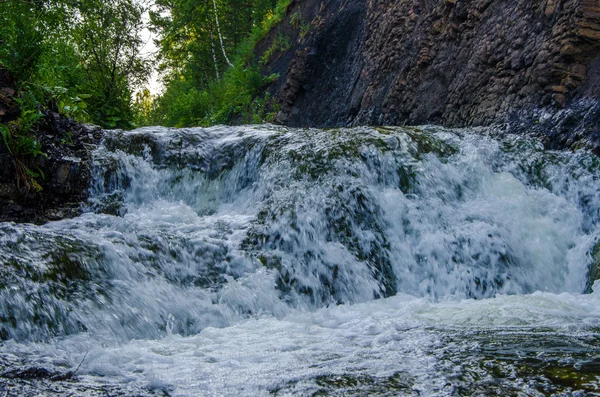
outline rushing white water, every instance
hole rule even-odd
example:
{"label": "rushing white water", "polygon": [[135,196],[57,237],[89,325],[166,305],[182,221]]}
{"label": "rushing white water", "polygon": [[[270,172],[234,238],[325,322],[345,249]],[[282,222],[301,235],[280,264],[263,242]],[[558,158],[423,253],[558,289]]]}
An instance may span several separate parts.
{"label": "rushing white water", "polygon": [[[600,284],[591,295],[590,273],[600,231],[600,160],[586,153],[546,152],[534,141],[512,136],[495,137],[486,131],[392,128],[381,129],[299,130],[262,126],[179,130],[152,128],[112,133],[95,153],[94,183],[85,215],[40,226],[0,223],[0,390],[17,395],[60,395],[77,389],[81,395],[423,395],[600,395]],[[73,380],[56,376],[76,370]]]}

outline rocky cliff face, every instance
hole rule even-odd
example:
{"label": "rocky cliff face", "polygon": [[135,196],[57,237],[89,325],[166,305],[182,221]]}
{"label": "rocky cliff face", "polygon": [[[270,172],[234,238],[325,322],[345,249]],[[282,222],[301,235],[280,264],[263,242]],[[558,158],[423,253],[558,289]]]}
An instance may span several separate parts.
{"label": "rocky cliff face", "polygon": [[[276,37],[288,37],[293,44],[288,51],[270,56],[270,71],[280,73],[280,79],[268,88],[278,105],[278,121],[294,126],[315,126],[403,124],[436,123],[450,126],[487,125],[513,119],[516,114],[533,126],[548,119],[565,107],[573,110],[576,119],[588,116],[587,139],[599,143],[597,127],[592,127],[600,117],[594,104],[600,96],[600,0],[297,0],[290,5],[287,18],[258,48],[259,54],[267,50]],[[570,138],[562,137],[564,130],[548,131],[564,144],[576,145],[580,141],[574,132]],[[557,124],[554,120],[547,128],[553,129]]]}

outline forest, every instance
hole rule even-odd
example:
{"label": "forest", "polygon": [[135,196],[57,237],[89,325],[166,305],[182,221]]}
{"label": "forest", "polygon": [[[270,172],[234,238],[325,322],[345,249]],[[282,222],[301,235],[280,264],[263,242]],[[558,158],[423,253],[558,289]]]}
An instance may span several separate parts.
{"label": "forest", "polygon": [[[26,134],[42,116],[41,109],[49,109],[82,122],[92,123],[105,128],[129,129],[145,125],[198,126],[237,122],[262,122],[272,117],[264,112],[265,95],[261,93],[261,87],[278,76],[261,74],[259,62],[253,54],[253,48],[283,17],[290,0],[158,0],[152,3],[139,0],[1,0],[0,5],[0,68],[5,71],[16,90],[16,99],[21,110],[20,118],[9,125],[1,124],[4,139]],[[147,88],[148,80],[154,70],[159,70],[164,92],[154,97]],[[152,53],[143,52],[148,40],[154,40],[157,50]],[[152,31],[152,39],[145,39],[144,29]]]}

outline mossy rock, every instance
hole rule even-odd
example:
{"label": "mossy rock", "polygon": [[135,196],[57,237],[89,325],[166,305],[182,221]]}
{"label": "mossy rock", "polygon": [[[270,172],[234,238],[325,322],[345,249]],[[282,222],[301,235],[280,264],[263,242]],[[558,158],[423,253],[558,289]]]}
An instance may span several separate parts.
{"label": "mossy rock", "polygon": [[592,371],[588,372],[578,370],[573,367],[549,367],[544,370],[545,375],[553,384],[577,390],[581,390],[589,392],[596,391],[598,384],[598,374]]}
{"label": "mossy rock", "polygon": [[[318,396],[367,396],[371,395],[384,396],[413,395],[412,388],[415,381],[406,373],[402,372],[398,372],[388,377],[378,377],[365,374],[332,374],[320,375],[315,378],[307,380],[310,385],[309,390],[305,390],[305,395]],[[285,388],[270,391],[272,395],[289,394],[296,394],[297,382],[291,382]]]}
{"label": "mossy rock", "polygon": [[443,160],[459,152],[459,148],[436,137],[430,132],[424,129],[417,127],[376,127],[375,129],[379,134],[386,135],[403,134],[409,137],[413,145],[411,149],[411,154],[417,159],[421,160],[423,155],[431,153]]}
{"label": "mossy rock", "polygon": [[396,391],[406,390],[411,388],[413,382],[409,375],[403,372],[399,372],[389,377],[375,377],[365,374],[322,375],[316,378],[316,384],[326,390],[320,390],[330,392],[337,389],[346,391],[350,390],[382,393]]}
{"label": "mossy rock", "polygon": [[85,266],[82,260],[75,255],[70,255],[63,252],[51,253],[47,258],[49,266],[48,270],[44,275],[47,280],[58,281],[77,281],[75,280],[87,281],[91,280],[91,276],[88,270]]}
{"label": "mossy rock", "polygon": [[592,249],[591,253],[592,261],[589,270],[587,284],[586,288],[586,292],[591,293],[593,284],[596,280],[600,280],[600,241],[598,241]]}

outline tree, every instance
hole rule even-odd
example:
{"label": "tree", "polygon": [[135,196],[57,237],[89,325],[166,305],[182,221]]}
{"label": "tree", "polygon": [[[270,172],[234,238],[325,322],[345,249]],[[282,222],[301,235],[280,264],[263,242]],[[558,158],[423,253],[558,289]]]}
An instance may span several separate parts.
{"label": "tree", "polygon": [[0,3],[0,64],[19,80],[25,80],[33,74],[38,61],[44,49],[43,44],[45,32],[42,16],[44,11],[42,4],[22,1],[6,1]]}
{"label": "tree", "polygon": [[144,27],[142,16],[145,11],[145,7],[133,0],[86,0],[78,5],[78,17],[75,21],[73,29],[73,38],[82,57],[82,64],[87,76],[86,87],[92,96],[91,100],[94,111],[92,119],[110,127],[127,127],[133,116],[131,98],[131,87],[144,83],[151,72],[151,63],[140,55],[144,43],[141,34]]}
{"label": "tree", "polygon": [[219,79],[226,69],[234,66],[230,56],[236,53],[238,47],[251,33],[254,28],[259,25],[266,15],[274,9],[277,1],[271,0],[157,0],[155,9],[150,13],[151,27],[159,37],[157,43],[160,49],[161,70],[168,72],[167,80],[173,80],[184,76],[192,81],[193,86],[199,89],[205,89],[215,80]]}
{"label": "tree", "polygon": [[134,113],[132,107],[131,90],[145,81],[150,72],[151,64],[139,54],[144,44],[140,35],[144,26],[142,18],[145,8],[135,0],[0,0],[0,66],[9,71],[15,79],[19,90],[35,97],[38,102],[72,116],[107,127],[118,127],[127,128],[133,126]]}
{"label": "tree", "polygon": [[150,14],[151,27],[158,36],[160,69],[163,73],[166,90],[156,101],[154,120],[159,120],[164,124],[174,126],[207,125],[218,123],[258,121],[264,120],[266,98],[262,90],[264,84],[276,77],[261,72],[252,54],[254,46],[276,24],[283,19],[291,0],[156,0],[156,6]]}

